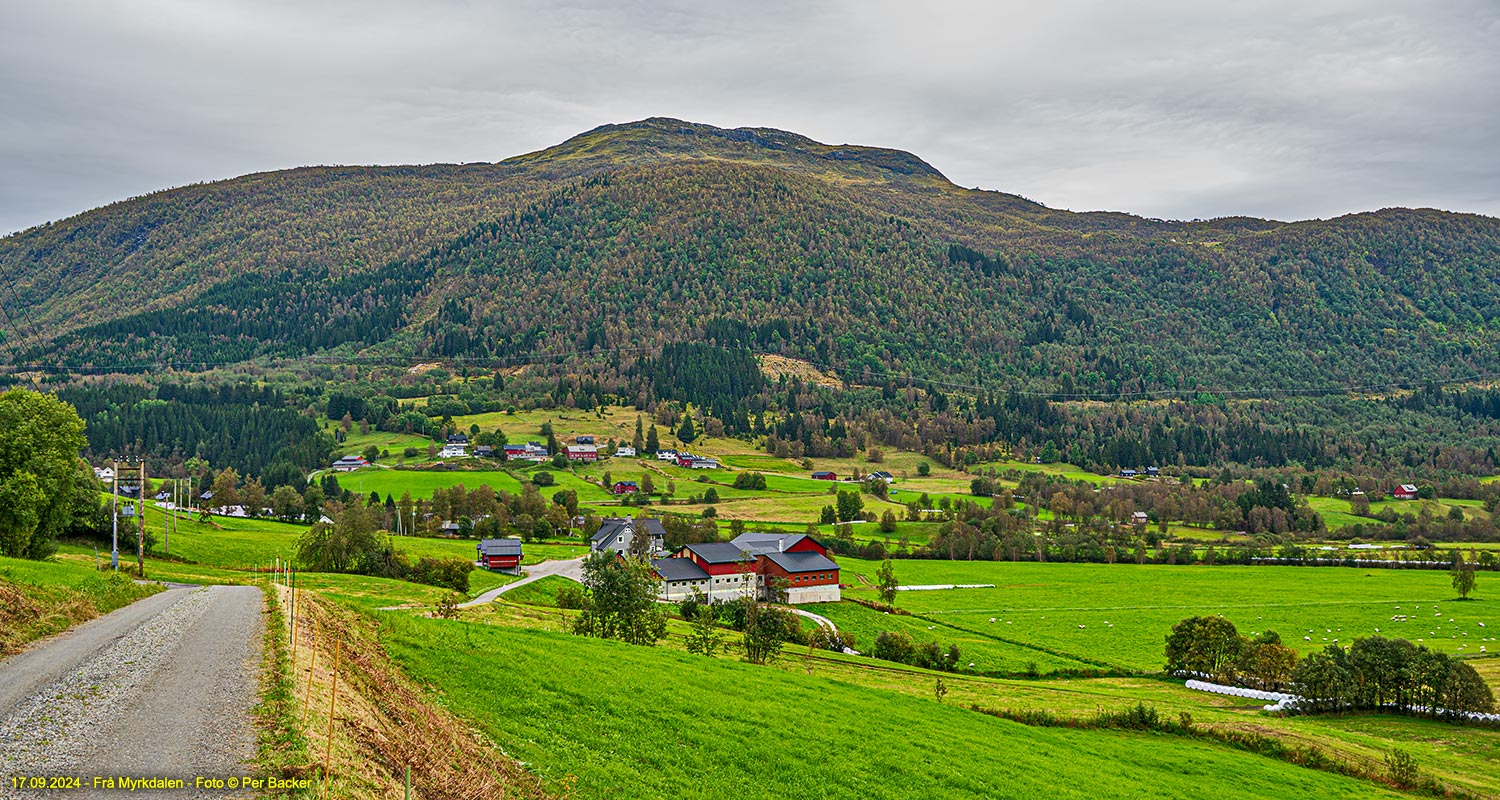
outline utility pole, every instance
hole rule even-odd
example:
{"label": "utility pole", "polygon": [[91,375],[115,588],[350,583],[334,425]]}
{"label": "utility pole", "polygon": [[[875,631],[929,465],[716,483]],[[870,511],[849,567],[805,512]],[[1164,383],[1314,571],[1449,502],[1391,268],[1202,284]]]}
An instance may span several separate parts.
{"label": "utility pole", "polygon": [[119,461],[112,461],[112,502],[111,506],[112,516],[112,533],[111,564],[112,570],[118,571],[118,518]]}
{"label": "utility pole", "polygon": [[137,553],[138,569],[138,577],[144,579],[145,575],[144,566],[144,548],[145,512],[146,505],[145,494],[148,490],[147,485],[147,467],[143,456],[138,469],[139,490],[138,495],[138,549]]}

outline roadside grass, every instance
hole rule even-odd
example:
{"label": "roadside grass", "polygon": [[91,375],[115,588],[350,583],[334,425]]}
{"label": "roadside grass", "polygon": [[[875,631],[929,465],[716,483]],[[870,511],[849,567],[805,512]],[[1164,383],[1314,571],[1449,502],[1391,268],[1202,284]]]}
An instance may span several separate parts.
{"label": "roadside grass", "polygon": [[38,561],[0,557],[0,657],[16,652],[27,642],[57,633],[160,591],[162,587],[155,585],[137,585],[128,575],[96,571],[92,565],[60,560]]}
{"label": "roadside grass", "polygon": [[[1335,643],[1349,645],[1357,637],[1379,634],[1399,637],[1459,656],[1478,656],[1480,646],[1500,651],[1500,605],[1487,599],[1457,602],[1446,571],[1315,567],[1167,566],[1163,565],[929,561],[912,559],[894,562],[897,579],[904,584],[996,584],[997,588],[898,592],[896,605],[939,623],[1039,646],[1080,660],[1109,663],[1127,671],[1152,672],[1160,669],[1164,638],[1177,621],[1192,615],[1223,614],[1247,634],[1276,629],[1285,643],[1304,653]],[[874,590],[857,584],[856,574],[874,575],[879,563],[841,557],[846,596],[876,599]]]}
{"label": "roadside grass", "polygon": [[[555,791],[569,788],[582,797],[717,796],[730,786],[737,797],[1106,797],[1384,797],[1382,787],[1277,762],[1203,742],[1147,734],[1026,727],[925,698],[860,686],[803,672],[796,657],[784,657],[781,670],[748,665],[732,657],[709,659],[664,647],[642,648],[544,630],[388,615],[381,618],[382,638],[393,657],[419,681],[432,685],[443,703],[540,774]],[[796,730],[798,747],[768,731]]]}

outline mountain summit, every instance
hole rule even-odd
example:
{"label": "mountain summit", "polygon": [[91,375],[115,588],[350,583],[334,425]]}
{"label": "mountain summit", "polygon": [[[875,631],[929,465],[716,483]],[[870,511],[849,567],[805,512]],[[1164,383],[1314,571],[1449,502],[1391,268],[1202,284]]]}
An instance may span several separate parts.
{"label": "mountain summit", "polygon": [[824,144],[801,135],[772,128],[745,127],[728,129],[670,118],[655,117],[628,123],[603,125],[573,137],[554,147],[505,160],[504,164],[566,169],[580,161],[599,167],[690,160],[714,160],[802,169],[815,172],[832,171],[872,178],[925,178],[947,183],[946,177],[916,155],[900,150],[862,146]]}

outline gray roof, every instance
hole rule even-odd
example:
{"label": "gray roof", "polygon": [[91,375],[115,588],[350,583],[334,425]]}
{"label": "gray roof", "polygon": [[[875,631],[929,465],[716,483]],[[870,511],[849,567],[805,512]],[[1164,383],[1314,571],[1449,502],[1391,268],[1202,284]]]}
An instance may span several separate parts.
{"label": "gray roof", "polygon": [[745,533],[733,539],[731,543],[754,554],[786,551],[805,538],[805,534],[751,533]]}
{"label": "gray roof", "polygon": [[687,544],[685,548],[709,563],[713,564],[749,561],[750,557],[746,554],[741,546],[728,542],[705,543]]}
{"label": "gray roof", "polygon": [[478,543],[477,548],[480,557],[493,556],[517,556],[522,555],[522,540],[511,538],[498,538],[496,539],[485,539]]}
{"label": "gray roof", "polygon": [[763,555],[768,559],[790,573],[799,573],[825,571],[838,571],[838,565],[818,552],[794,552],[790,553],[776,552],[771,552]]}
{"label": "gray roof", "polygon": [[664,581],[704,580],[710,575],[689,558],[663,558],[652,560],[653,567]]}

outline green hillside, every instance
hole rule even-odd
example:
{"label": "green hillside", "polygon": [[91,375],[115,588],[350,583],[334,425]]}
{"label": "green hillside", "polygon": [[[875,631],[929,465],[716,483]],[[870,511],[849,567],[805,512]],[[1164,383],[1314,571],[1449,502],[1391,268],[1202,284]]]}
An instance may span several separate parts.
{"label": "green hillside", "polygon": [[823,145],[789,133],[759,129],[723,130],[669,119],[592,130],[555,148],[493,165],[301,169],[188,187],[129,200],[0,240],[0,264],[16,290],[7,300],[9,361],[111,369],[148,363],[228,363],[265,355],[297,357],[327,351],[393,358],[462,358],[497,365],[562,352],[608,376],[630,374],[613,350],[650,351],[670,341],[703,338],[830,365],[858,381],[890,372],[1072,393],[1188,391],[1197,387],[1266,390],[1467,378],[1500,368],[1494,321],[1500,313],[1500,220],[1428,210],[1393,210],[1297,224],[1238,219],[1185,223],[1055,211],[1010,195],[959,189],[919,158],[899,151]]}
{"label": "green hillside", "polygon": [[443,693],[443,703],[555,785],[571,785],[577,797],[776,797],[799,796],[880,798],[1007,797],[1371,797],[1385,794],[1378,786],[1207,744],[1150,734],[1030,728],[931,700],[723,659],[708,659],[662,648],[643,648],[543,631],[388,616],[382,641],[413,677]]}

